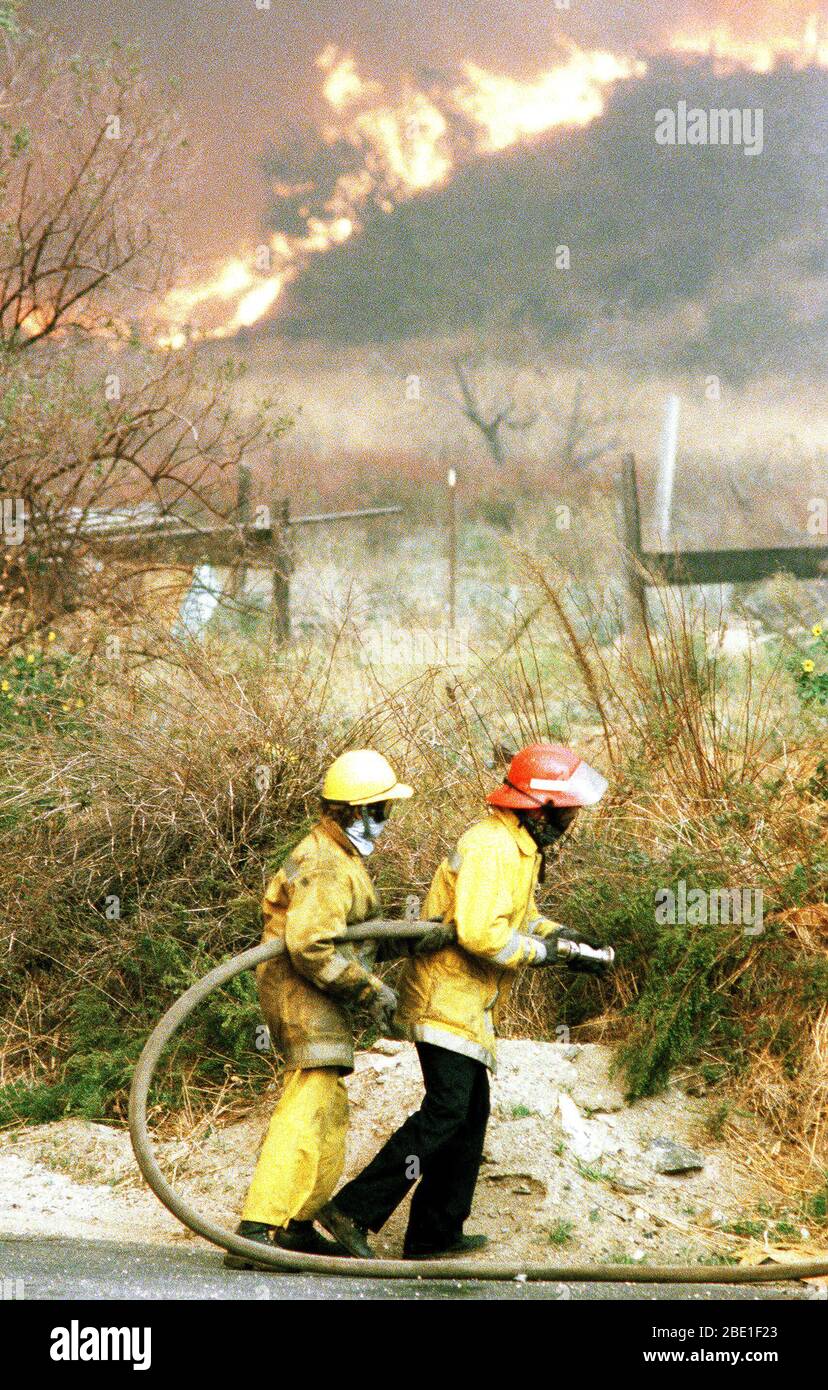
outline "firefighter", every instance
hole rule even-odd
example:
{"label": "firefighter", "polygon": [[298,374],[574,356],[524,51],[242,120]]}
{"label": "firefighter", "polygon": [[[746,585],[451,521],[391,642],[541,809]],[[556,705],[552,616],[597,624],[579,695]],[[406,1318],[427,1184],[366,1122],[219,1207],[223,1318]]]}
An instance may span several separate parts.
{"label": "firefighter", "polygon": [[[484,1235],[463,1234],[463,1225],[471,1210],[489,1113],[489,1071],[494,1071],[497,1019],[519,965],[543,966],[558,960],[557,938],[581,941],[577,934],[541,916],[535,903],[535,886],[544,869],[544,856],[568,830],[580,808],[596,805],[606,789],[606,780],[569,748],[546,742],[526,747],[512,759],[506,779],[487,798],[491,811],[461,837],[454,852],[437,867],[423,914],[455,926],[457,942],[404,965],[395,1030],[416,1042],[425,1086],[423,1105],[391,1137],[364,1171],[318,1213],[318,1223],[354,1256],[371,1256],[366,1232],[380,1230],[415,1182],[403,1254],[413,1260],[478,1250],[488,1242]],[[594,958],[585,968],[604,968]]]}
{"label": "firefighter", "polygon": [[[394,801],[411,797],[412,788],[400,782],[386,758],[371,749],[345,752],[327,770],[321,792],[321,818],[291,853],[268,885],[263,902],[264,940],[283,939],[287,951],[257,968],[260,1003],[272,1037],[283,1053],[287,1079],[261,1150],[236,1233],[253,1240],[307,1253],[343,1253],[313,1229],[313,1217],[334,1191],[343,1171],[349,1104],[343,1078],[354,1069],[352,1011],[361,1009],[385,1032],[397,1002],[396,994],[372,972],[377,956],[376,943],[339,941],[346,927],[377,916],[378,898],[365,864],[385,826]],[[228,1254],[224,1263],[231,1268],[254,1268],[248,1260]],[[433,932],[436,945],[447,938],[444,927]],[[426,949],[429,943],[421,940],[415,949]]]}

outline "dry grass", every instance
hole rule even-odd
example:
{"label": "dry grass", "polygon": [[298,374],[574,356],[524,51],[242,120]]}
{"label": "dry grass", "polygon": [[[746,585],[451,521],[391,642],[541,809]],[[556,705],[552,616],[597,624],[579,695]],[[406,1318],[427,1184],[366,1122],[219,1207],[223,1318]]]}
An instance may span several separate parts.
{"label": "dry grass", "polygon": [[[578,589],[536,567],[537,599],[530,616],[454,670],[427,666],[403,674],[353,657],[361,637],[352,619],[287,651],[249,644],[157,645],[153,659],[126,659],[116,671],[101,658],[74,672],[88,703],[70,726],[53,721],[4,739],[1,888],[5,903],[0,1084],[63,1085],[58,1104],[85,1113],[121,1113],[130,1064],[151,1020],[195,972],[256,938],[262,880],[313,813],[321,770],[342,747],[371,743],[383,749],[419,791],[393,823],[377,870],[385,904],[393,913],[409,892],[424,893],[436,863],[478,811],[510,748],[539,737],[569,738],[611,777],[611,794],[550,869],[543,899],[550,915],[590,930],[619,947],[619,968],[610,982],[526,975],[515,992],[507,1022],[508,1033],[555,1038],[563,1025],[576,1037],[623,1043],[635,1083],[646,1090],[674,1068],[765,1118],[806,1170],[827,1168],[826,1081],[825,803],[808,785],[823,734],[799,714],[781,663],[708,661],[696,616],[684,610],[665,613],[643,653],[603,642]],[[234,1106],[252,1048],[255,1000],[243,994],[216,1013],[177,1064],[185,1079],[173,1098],[193,1115]],[[653,892],[683,876],[705,885],[759,885],[765,894],[765,935],[660,928],[654,920]],[[124,1056],[111,1068],[112,1034],[102,1025],[102,1011],[124,1040]],[[107,918],[107,899],[119,897],[120,917]],[[14,1092],[4,1122],[20,1111],[20,1092]]]}

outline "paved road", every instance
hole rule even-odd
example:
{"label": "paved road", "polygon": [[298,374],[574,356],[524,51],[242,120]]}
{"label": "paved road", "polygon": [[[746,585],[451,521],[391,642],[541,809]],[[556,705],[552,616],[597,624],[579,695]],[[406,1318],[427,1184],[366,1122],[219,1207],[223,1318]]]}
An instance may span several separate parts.
{"label": "paved road", "polygon": [[656,1301],[664,1297],[699,1301],[722,1300],[792,1300],[813,1298],[814,1290],[798,1284],[759,1286],[596,1284],[558,1284],[366,1279],[225,1271],[221,1265],[221,1253],[203,1245],[186,1247],[35,1237],[0,1238],[0,1279],[22,1279],[26,1300],[85,1299],[169,1300],[192,1299],[246,1300],[509,1299],[637,1300]]}

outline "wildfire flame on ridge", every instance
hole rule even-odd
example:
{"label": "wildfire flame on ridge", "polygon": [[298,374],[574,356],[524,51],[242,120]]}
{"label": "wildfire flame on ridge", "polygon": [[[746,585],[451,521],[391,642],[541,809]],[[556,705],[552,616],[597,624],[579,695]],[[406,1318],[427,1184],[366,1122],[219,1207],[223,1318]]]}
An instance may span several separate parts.
{"label": "wildfire flame on ridge", "polygon": [[[323,75],[321,93],[331,112],[331,123],[322,136],[330,143],[343,139],[361,153],[362,168],[340,175],[320,217],[307,212],[303,235],[276,234],[249,254],[236,255],[202,280],[174,288],[155,310],[159,346],[177,350],[191,340],[228,338],[266,316],[309,258],[342,244],[361,229],[361,210],[371,201],[388,213],[402,200],[446,182],[464,157],[501,151],[557,127],[584,127],[603,114],[607,92],[616,84],[645,75],[646,62],[600,50],[585,50],[568,41],[560,43],[560,60],[532,80],[522,81],[488,71],[470,61],[464,65],[462,81],[447,90],[427,93],[404,81],[399,92],[390,96],[381,83],[361,76],[354,57],[331,45],[318,56],[317,67]],[[800,69],[811,66],[828,67],[828,29],[816,15],[809,15],[796,32],[770,22],[770,34],[740,36],[727,21],[706,30],[677,31],[668,42],[668,51],[680,57],[709,59],[720,73],[742,69],[767,74],[782,63]],[[276,184],[273,190],[283,196],[315,190]],[[208,326],[198,322],[202,310]]]}

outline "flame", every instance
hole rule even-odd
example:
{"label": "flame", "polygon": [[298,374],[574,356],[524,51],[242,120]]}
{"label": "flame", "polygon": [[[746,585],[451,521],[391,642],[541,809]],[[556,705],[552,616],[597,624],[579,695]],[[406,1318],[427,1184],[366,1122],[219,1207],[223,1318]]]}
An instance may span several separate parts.
{"label": "flame", "polygon": [[[245,257],[237,256],[197,283],[173,288],[155,313],[165,327],[156,340],[160,346],[177,350],[193,339],[226,338],[266,316],[309,258],[344,243],[362,227],[360,212],[371,200],[388,213],[400,200],[447,182],[466,150],[467,139],[458,151],[455,135],[459,117],[472,129],[472,152],[480,154],[496,151],[560,125],[583,126],[603,113],[605,92],[613,83],[644,74],[646,64],[598,51],[584,51],[572,43],[562,50],[565,59],[529,82],[494,75],[469,62],[464,69],[464,81],[454,88],[429,95],[407,82],[391,97],[380,82],[362,77],[353,56],[330,44],[318,57],[317,66],[324,75],[321,92],[332,112],[332,124],[325,134],[330,143],[344,139],[360,152],[364,167],[339,176],[321,216],[307,214],[303,236],[274,233],[266,249],[275,267],[265,275],[255,267],[263,248]],[[313,194],[313,185],[277,183],[273,190],[283,196]],[[219,316],[219,322],[207,327],[192,320]]]}
{"label": "flame", "polygon": [[[644,76],[647,69],[644,61],[561,42],[558,60],[531,80],[521,81],[466,62],[460,82],[427,92],[406,81],[391,95],[382,83],[361,75],[353,55],[329,44],[315,61],[322,78],[321,93],[330,111],[330,124],[321,136],[331,144],[344,141],[357,152],[362,166],[341,174],[315,212],[302,208],[303,234],[274,233],[266,245],[234,257],[197,282],[175,287],[155,310],[158,346],[177,350],[192,340],[226,338],[256,323],[273,310],[285,290],[312,257],[344,244],[361,229],[363,211],[370,203],[389,213],[402,200],[445,183],[465,158],[497,152],[558,127],[583,127],[603,115],[607,93],[616,84]],[[674,55],[710,59],[717,71],[746,70],[767,74],[779,65],[828,67],[828,31],[816,14],[789,15],[799,0],[765,0],[765,14],[750,18],[755,30],[744,34],[727,18],[709,29],[678,30],[665,43]],[[272,185],[278,197],[312,199],[319,193],[312,182],[285,182]],[[720,0],[720,10],[732,7],[738,17],[741,0]]]}
{"label": "flame", "polygon": [[30,338],[48,329],[55,317],[54,310],[46,306],[39,306],[31,309],[20,319],[19,330],[26,338]]}
{"label": "flame", "polygon": [[52,339],[58,341],[65,339],[73,330],[80,330],[86,335],[103,340],[114,351],[131,336],[130,324],[119,316],[108,313],[105,318],[86,312],[76,303],[63,312],[53,304],[42,304],[31,307],[21,318],[17,326],[23,336],[30,339],[49,331]]}
{"label": "flame", "polygon": [[493,151],[505,149],[523,138],[540,134],[558,126],[585,126],[601,115],[604,108],[604,89],[614,83],[644,74],[646,66],[643,62],[621,58],[607,52],[581,50],[569,44],[569,57],[564,64],[542,74],[534,82],[522,82],[489,73],[470,62],[464,67],[468,84],[455,90],[456,105],[485,133],[484,148]]}
{"label": "flame", "polygon": [[382,163],[389,182],[399,189],[414,192],[432,187],[442,182],[453,169],[453,160],[445,148],[441,148],[448,130],[447,121],[438,108],[425,96],[416,92],[409,95],[399,107],[382,106],[362,113],[355,118],[354,129],[368,144]]}
{"label": "flame", "polygon": [[727,22],[719,23],[711,29],[675,33],[670,42],[670,50],[678,54],[709,58],[718,72],[745,70],[766,74],[783,64],[799,69],[814,66],[828,68],[828,25],[816,13],[803,17],[799,30],[779,27],[770,17],[760,38],[751,34],[741,35]]}
{"label": "flame", "polygon": [[342,111],[350,105],[382,94],[382,84],[363,80],[358,73],[355,60],[351,54],[341,54],[336,45],[329,45],[319,56],[316,61],[317,67],[328,73],[322,89],[322,94],[326,101],[337,111]]}

